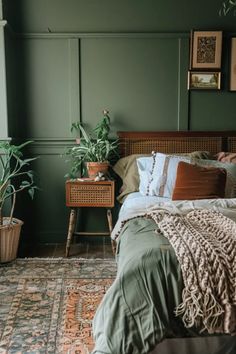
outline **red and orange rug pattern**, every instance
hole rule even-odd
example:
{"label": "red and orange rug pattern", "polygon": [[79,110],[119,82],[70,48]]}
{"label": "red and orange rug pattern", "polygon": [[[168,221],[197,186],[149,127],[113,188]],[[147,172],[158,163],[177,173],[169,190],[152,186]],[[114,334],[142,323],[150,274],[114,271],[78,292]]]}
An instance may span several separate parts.
{"label": "red and orange rug pattern", "polygon": [[37,258],[30,259],[18,259],[10,264],[0,266],[0,353],[44,353],[53,354],[57,353],[84,354],[89,354],[93,348],[92,321],[96,310],[104,295],[113,282],[116,275],[116,265],[114,260],[87,259]]}

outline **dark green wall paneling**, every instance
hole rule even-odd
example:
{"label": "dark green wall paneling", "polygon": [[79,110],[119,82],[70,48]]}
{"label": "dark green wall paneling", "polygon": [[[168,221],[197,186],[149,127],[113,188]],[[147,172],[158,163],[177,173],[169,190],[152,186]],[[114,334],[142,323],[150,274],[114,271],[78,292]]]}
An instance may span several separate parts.
{"label": "dark green wall paneling", "polygon": [[178,82],[179,87],[178,90],[178,95],[179,93],[178,100],[178,115],[179,113],[178,120],[178,130],[188,130],[189,126],[189,114],[188,110],[189,108],[188,106],[189,94],[187,90],[186,91],[187,73],[189,65],[189,54],[188,56],[189,50],[189,38],[181,38],[183,39],[179,39],[179,60],[178,77],[179,75]]}
{"label": "dark green wall paneling", "polygon": [[5,38],[6,38],[5,42],[7,57],[6,66],[7,86],[6,84],[7,90],[7,102],[8,100],[7,109],[7,117],[6,121],[8,122],[8,133],[9,137],[18,136],[20,129],[21,124],[18,118],[19,107],[18,102],[18,96],[19,98],[17,87],[18,83],[17,76],[16,60],[15,59],[17,56],[17,42],[16,38],[9,33],[9,31],[5,31]]}
{"label": "dark green wall paneling", "polygon": [[[36,142],[31,148],[30,153],[32,157],[39,156],[39,158],[33,162],[32,167],[36,174],[36,180],[40,190],[36,191],[33,201],[25,194],[21,194],[17,201],[16,216],[24,220],[24,231],[21,242],[25,242],[35,244],[38,242],[61,242],[65,241],[67,232],[68,211],[65,206],[65,181],[64,176],[67,170],[67,166],[63,157],[66,147],[66,143],[56,142],[52,143],[51,141],[45,142]],[[24,208],[21,207],[23,203]]]}
{"label": "dark green wall paneling", "polygon": [[94,124],[103,108],[107,108],[111,110],[116,130],[143,130],[147,129],[154,130],[178,130],[179,109],[180,105],[179,99],[181,90],[179,72],[180,65],[179,60],[179,43],[178,38],[147,38],[143,39],[125,38],[106,39],[81,39],[81,67],[82,75],[81,79],[82,97],[82,116],[85,123]]}
{"label": "dark green wall paneling", "polygon": [[31,39],[21,39],[18,43],[18,61],[17,65],[18,71],[18,85],[20,105],[19,114],[19,118],[22,123],[22,135],[34,138],[41,137],[51,138],[64,137],[67,135],[70,125],[70,97],[71,79],[69,70],[70,62],[69,44],[68,40],[61,39],[51,40],[39,39],[35,40]]}
{"label": "dark green wall paneling", "polygon": [[[38,242],[53,242],[65,240],[68,226],[68,211],[65,206],[64,176],[68,167],[63,156],[66,146],[73,144],[73,137],[70,132],[71,122],[80,120],[89,127],[93,128],[101,116],[102,109],[106,108],[110,110],[113,137],[117,130],[208,130],[235,130],[235,92],[228,92],[230,45],[230,37],[236,34],[236,18],[233,11],[223,18],[218,15],[222,1],[200,0],[196,1],[182,0],[119,0],[3,0],[3,19],[8,21],[5,38],[7,82],[0,82],[1,93],[7,83],[7,108],[3,96],[0,97],[1,105],[0,137],[36,140],[30,154],[42,156],[34,165],[39,176],[42,189],[33,202],[22,196],[23,201],[18,203],[17,214],[25,220],[23,240]],[[223,47],[222,86],[221,91],[187,91],[187,77],[189,57],[189,41],[191,29],[224,31]],[[82,219],[87,230],[91,224],[103,228],[99,223],[102,213],[97,213],[92,209]],[[0,55],[0,71],[4,77],[4,56]],[[3,32],[1,30],[0,50],[4,53]]]}
{"label": "dark green wall paneling", "polygon": [[234,92],[224,92],[220,91],[214,92],[196,92],[191,92],[190,104],[191,110],[190,114],[191,118],[191,130],[236,130],[236,109],[235,102],[236,98]]}

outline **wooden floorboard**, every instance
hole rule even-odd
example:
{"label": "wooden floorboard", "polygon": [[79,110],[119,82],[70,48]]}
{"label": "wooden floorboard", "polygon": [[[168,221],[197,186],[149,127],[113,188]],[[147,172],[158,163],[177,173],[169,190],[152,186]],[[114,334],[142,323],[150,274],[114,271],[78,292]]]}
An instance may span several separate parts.
{"label": "wooden floorboard", "polygon": [[[76,242],[72,243],[70,250],[70,257],[93,258],[100,258],[105,259],[110,258],[114,258],[112,251],[110,240],[108,237],[84,237],[84,239]],[[65,253],[65,243],[45,243],[41,244],[24,245],[19,248],[18,257],[22,258],[29,257],[64,257]]]}

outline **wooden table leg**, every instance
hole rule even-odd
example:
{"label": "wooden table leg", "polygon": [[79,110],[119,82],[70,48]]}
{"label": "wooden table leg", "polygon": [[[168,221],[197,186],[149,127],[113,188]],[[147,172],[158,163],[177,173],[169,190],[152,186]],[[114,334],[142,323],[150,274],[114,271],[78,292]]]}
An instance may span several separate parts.
{"label": "wooden table leg", "polygon": [[107,209],[107,217],[109,229],[110,235],[113,229],[112,216],[112,214],[111,209]]}
{"label": "wooden table leg", "polygon": [[68,233],[67,238],[66,247],[66,251],[65,256],[68,257],[69,255],[70,248],[71,242],[75,229],[76,224],[77,210],[72,208],[70,212],[69,223]]}
{"label": "wooden table leg", "polygon": [[[111,235],[113,229],[112,214],[111,209],[107,209],[107,217],[109,229],[110,235]],[[116,244],[115,240],[112,240],[111,238],[111,242],[113,254],[117,253],[116,252]]]}

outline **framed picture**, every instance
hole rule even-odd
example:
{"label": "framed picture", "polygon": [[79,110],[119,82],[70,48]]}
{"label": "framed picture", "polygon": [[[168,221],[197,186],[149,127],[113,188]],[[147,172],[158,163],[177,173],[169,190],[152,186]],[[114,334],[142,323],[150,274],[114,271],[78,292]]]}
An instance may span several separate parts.
{"label": "framed picture", "polygon": [[209,89],[218,90],[220,89],[221,79],[221,73],[219,72],[194,72],[189,71],[188,74],[188,89]]}
{"label": "framed picture", "polygon": [[231,56],[230,73],[230,90],[232,91],[236,91],[236,38],[232,38],[231,41]]}
{"label": "framed picture", "polygon": [[191,31],[191,38],[190,61],[190,69],[221,69],[222,40],[222,31]]}

